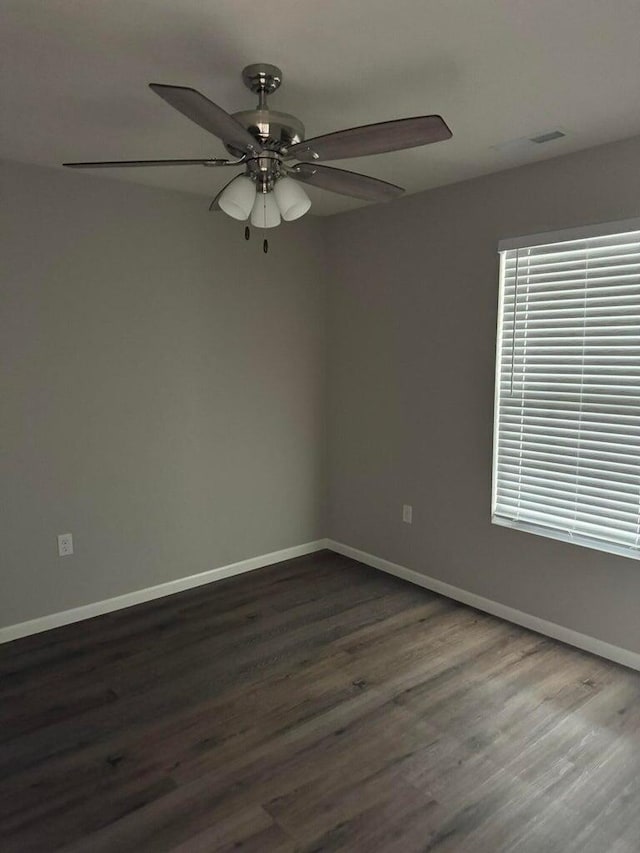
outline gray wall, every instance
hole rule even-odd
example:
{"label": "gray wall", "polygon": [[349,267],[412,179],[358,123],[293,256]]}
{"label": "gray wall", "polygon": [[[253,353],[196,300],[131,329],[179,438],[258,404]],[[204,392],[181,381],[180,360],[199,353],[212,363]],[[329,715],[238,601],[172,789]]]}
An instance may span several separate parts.
{"label": "gray wall", "polygon": [[[245,245],[240,224],[207,213],[203,199],[90,176],[9,163],[2,170],[0,345],[2,349],[0,525],[0,626],[114,596],[327,535],[481,595],[640,652],[640,563],[489,524],[498,239],[503,237],[637,215],[640,211],[640,139],[635,139],[425,193],[322,221],[310,218],[271,233],[272,250],[266,259],[257,240]],[[76,555],[58,559],[55,535],[74,533]],[[414,504],[414,525],[401,523],[401,504]]]}
{"label": "gray wall", "polygon": [[[494,366],[498,273],[497,243],[500,238],[634,216],[640,214],[640,139],[634,139],[417,195],[394,203],[336,216],[327,223],[330,281],[328,341],[329,435],[329,537],[524,611],[633,650],[640,651],[640,562],[490,525]],[[401,522],[401,504],[414,504],[413,526]]]}
{"label": "gray wall", "polygon": [[[277,230],[266,258],[258,241],[245,244],[242,224],[208,213],[206,199],[69,172],[5,163],[2,170],[0,329],[2,376],[0,395],[2,418],[0,625],[6,625],[145,587],[315,539],[323,533],[321,507],[324,435],[324,298],[322,233],[313,218]],[[56,534],[70,531],[74,534],[76,555],[58,558]]]}

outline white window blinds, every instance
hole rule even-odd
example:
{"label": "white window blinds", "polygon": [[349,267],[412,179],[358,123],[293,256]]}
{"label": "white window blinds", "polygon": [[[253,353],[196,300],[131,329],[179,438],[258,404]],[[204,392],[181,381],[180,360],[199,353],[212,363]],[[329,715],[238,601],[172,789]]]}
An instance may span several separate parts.
{"label": "white window blinds", "polygon": [[493,522],[639,558],[640,549],[640,219],[628,222],[502,242],[498,330],[493,492]]}

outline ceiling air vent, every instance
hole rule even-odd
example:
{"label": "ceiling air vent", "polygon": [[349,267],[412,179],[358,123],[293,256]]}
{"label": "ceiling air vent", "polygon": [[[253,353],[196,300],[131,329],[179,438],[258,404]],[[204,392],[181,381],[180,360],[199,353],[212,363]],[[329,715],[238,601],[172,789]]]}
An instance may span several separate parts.
{"label": "ceiling air vent", "polygon": [[567,135],[562,131],[557,129],[552,131],[548,132],[535,136],[529,138],[529,142],[530,141],[537,144],[541,144],[565,137]]}
{"label": "ceiling air vent", "polygon": [[568,134],[563,128],[557,127],[555,129],[529,136],[522,137],[499,143],[491,147],[496,151],[513,156],[522,155],[531,155],[534,146],[565,138]]}

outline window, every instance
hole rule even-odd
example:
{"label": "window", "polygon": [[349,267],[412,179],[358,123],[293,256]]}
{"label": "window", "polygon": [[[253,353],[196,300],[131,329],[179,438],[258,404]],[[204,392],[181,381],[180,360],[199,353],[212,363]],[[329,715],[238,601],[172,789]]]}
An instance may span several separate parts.
{"label": "window", "polygon": [[492,522],[640,559],[640,219],[500,242],[500,294],[497,348]]}

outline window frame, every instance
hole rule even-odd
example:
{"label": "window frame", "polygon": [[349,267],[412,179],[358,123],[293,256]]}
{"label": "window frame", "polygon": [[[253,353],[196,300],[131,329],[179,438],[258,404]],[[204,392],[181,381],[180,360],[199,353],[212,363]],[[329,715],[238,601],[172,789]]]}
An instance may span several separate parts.
{"label": "window frame", "polygon": [[570,532],[496,514],[498,479],[498,449],[500,429],[500,412],[504,305],[505,297],[505,260],[507,251],[519,249],[540,247],[549,244],[620,234],[640,230],[640,216],[628,219],[539,233],[500,240],[498,244],[499,262],[499,289],[496,338],[493,439],[492,459],[491,523],[500,526],[535,534],[550,539],[567,542],[598,551],[640,560],[640,545],[635,548],[630,546],[589,537],[587,534]]}

